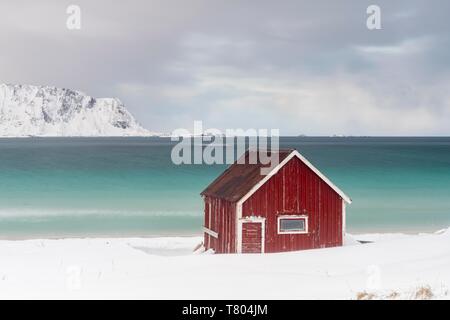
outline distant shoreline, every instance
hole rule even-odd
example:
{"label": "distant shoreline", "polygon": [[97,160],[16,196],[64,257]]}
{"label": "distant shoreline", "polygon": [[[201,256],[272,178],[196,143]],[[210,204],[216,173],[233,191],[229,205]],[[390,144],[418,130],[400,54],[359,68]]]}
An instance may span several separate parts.
{"label": "distant shoreline", "polygon": [[[301,139],[316,138],[339,139],[357,138],[359,139],[384,138],[388,139],[391,138],[396,139],[400,138],[405,139],[418,139],[425,138],[423,139],[436,138],[450,138],[450,136],[356,136],[352,135],[346,136],[337,136],[317,135],[305,136],[287,135],[283,135],[279,138],[292,138]],[[30,139],[63,138],[160,138],[169,139],[173,138],[172,136],[163,134],[159,135],[151,135],[123,136],[88,136],[90,135],[82,136],[0,136],[0,139]],[[213,137],[226,138],[241,138],[245,136],[215,136]],[[193,136],[185,136],[181,138],[188,138],[201,137],[192,135]]]}
{"label": "distant shoreline", "polygon": [[[0,241],[18,241],[41,240],[73,240],[78,239],[82,240],[97,239],[144,239],[167,238],[180,238],[203,237],[203,233],[200,231],[179,231],[177,232],[169,231],[151,234],[145,234],[144,232],[130,233],[125,232],[107,233],[92,233],[64,235],[34,234],[26,235],[0,235]],[[364,228],[358,231],[353,231],[347,232],[347,235],[354,237],[372,238],[373,237],[397,237],[408,236],[429,235],[438,234],[447,229],[448,228],[431,228],[433,227],[419,229],[410,227],[403,229],[388,229],[382,230],[381,228],[368,229]]]}

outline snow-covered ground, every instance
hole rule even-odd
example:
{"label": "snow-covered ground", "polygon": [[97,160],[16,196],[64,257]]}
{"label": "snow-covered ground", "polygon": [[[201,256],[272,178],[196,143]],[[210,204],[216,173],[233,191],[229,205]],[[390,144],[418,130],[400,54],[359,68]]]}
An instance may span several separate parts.
{"label": "snow-covered ground", "polygon": [[[450,229],[435,234],[409,235],[365,235],[349,237],[345,247],[262,255],[221,255],[193,253],[193,249],[201,242],[201,237],[159,238],[89,239],[0,241],[0,298],[115,298],[210,299],[360,299],[369,298],[408,299],[423,298],[450,299]],[[375,242],[367,244],[357,244],[352,238]]]}

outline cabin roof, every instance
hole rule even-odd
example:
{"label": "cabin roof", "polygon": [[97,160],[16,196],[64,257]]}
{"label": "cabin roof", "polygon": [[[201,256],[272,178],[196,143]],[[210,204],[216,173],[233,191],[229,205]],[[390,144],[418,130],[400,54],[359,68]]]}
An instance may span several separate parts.
{"label": "cabin roof", "polygon": [[[231,165],[204,190],[201,195],[211,196],[221,198],[232,202],[236,202],[246,195],[255,185],[265,178],[261,173],[260,169],[264,167],[268,167],[268,165],[263,165],[259,160],[259,153],[256,151],[249,151],[247,150],[241,158],[245,156],[245,163],[239,165],[238,161]],[[283,150],[279,149],[279,160],[280,164],[294,149],[287,149]],[[251,156],[255,156],[258,160],[256,164],[249,164],[250,155]]]}
{"label": "cabin roof", "polygon": [[[241,161],[237,161],[229,167],[204,190],[201,193],[202,196],[209,196],[224,199],[231,202],[236,202],[245,197],[247,198],[252,194],[274,174],[291,159],[296,156],[311,169],[348,203],[351,203],[351,199],[337,187],[295,149],[279,149],[279,165],[274,168],[268,175],[261,175],[261,168],[270,166],[263,164],[259,161],[259,155],[258,151],[248,151],[241,157]],[[250,155],[258,160],[256,164],[249,164]],[[242,161],[245,156],[245,162]]]}

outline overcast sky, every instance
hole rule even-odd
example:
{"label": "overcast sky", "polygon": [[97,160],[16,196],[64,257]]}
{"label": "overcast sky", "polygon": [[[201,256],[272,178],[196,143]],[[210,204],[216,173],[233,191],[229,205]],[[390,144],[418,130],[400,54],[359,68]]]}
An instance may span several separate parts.
{"label": "overcast sky", "polygon": [[[450,135],[450,1],[394,1],[364,0],[342,1],[185,0],[71,1],[1,0],[0,5],[0,82],[57,86],[79,90],[96,97],[118,97],[145,127],[154,131],[169,132],[178,127],[193,128],[193,120],[203,120],[206,127],[224,128],[279,128],[282,135],[306,134],[311,135]],[[366,9],[371,3],[381,6],[381,30],[368,30],[366,26]],[[81,30],[68,30],[66,9],[71,3],[81,7]]]}

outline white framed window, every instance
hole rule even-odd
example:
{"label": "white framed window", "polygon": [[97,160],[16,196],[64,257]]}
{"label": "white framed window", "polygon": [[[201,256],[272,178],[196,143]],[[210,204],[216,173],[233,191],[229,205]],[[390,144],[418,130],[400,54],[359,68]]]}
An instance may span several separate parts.
{"label": "white framed window", "polygon": [[278,217],[278,234],[304,234],[308,233],[308,217],[304,215],[283,215]]}

